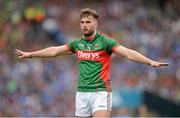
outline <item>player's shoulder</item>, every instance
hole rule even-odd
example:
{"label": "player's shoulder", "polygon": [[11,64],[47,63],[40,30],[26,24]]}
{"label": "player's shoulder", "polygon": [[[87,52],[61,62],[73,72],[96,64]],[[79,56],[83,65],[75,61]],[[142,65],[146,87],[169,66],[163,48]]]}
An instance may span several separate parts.
{"label": "player's shoulder", "polygon": [[107,34],[105,33],[100,32],[98,33],[102,36],[101,37],[108,39],[108,38],[112,38],[113,37],[109,34]]}
{"label": "player's shoulder", "polygon": [[110,35],[103,33],[99,33],[102,40],[105,41],[110,41],[115,39]]}
{"label": "player's shoulder", "polygon": [[75,38],[71,40],[70,39],[70,43],[77,43],[82,39],[80,38]]}

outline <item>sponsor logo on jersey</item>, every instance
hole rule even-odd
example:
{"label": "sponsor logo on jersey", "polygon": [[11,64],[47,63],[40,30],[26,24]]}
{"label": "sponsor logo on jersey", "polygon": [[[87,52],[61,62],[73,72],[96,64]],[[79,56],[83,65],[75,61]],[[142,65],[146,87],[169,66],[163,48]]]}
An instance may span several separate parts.
{"label": "sponsor logo on jersey", "polygon": [[80,59],[91,60],[97,59],[101,56],[99,56],[99,52],[89,52],[77,51],[78,58]]}

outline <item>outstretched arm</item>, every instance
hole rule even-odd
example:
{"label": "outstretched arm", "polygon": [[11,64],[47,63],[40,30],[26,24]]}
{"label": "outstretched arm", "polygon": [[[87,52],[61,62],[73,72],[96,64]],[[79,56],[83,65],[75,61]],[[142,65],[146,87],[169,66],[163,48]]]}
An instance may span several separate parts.
{"label": "outstretched arm", "polygon": [[49,47],[41,50],[30,52],[26,52],[16,49],[15,52],[18,56],[20,58],[42,58],[55,57],[59,55],[65,54],[69,54],[71,53],[66,46],[67,45],[63,45],[61,46]]}
{"label": "outstretched arm", "polygon": [[126,57],[130,60],[138,62],[149,65],[155,67],[166,66],[170,65],[167,63],[163,63],[155,61],[152,60],[144,56],[136,51],[129,49],[123,46],[119,46],[114,49],[115,54],[120,55],[122,55]]}

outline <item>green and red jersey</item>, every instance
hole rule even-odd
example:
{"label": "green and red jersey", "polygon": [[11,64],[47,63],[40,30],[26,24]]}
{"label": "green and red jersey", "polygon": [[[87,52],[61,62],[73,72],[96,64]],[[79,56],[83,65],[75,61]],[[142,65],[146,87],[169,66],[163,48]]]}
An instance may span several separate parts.
{"label": "green and red jersey", "polygon": [[82,92],[86,92],[105,91],[111,91],[110,84],[110,76],[109,78],[110,70],[110,61],[111,55],[113,51],[119,44],[113,39],[102,34],[97,33],[94,39],[90,40],[84,39],[84,38],[72,40],[68,45],[67,43],[67,48],[77,55],[80,72],[78,83],[78,86],[77,90]]}

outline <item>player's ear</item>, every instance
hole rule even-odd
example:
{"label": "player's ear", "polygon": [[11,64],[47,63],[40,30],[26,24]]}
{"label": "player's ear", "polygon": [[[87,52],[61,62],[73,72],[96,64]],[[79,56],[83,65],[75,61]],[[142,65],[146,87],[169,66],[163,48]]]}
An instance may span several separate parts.
{"label": "player's ear", "polygon": [[98,25],[98,22],[95,18],[95,26],[97,29]]}

